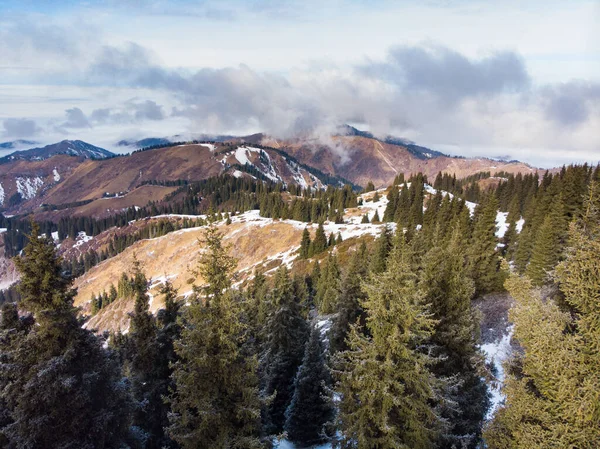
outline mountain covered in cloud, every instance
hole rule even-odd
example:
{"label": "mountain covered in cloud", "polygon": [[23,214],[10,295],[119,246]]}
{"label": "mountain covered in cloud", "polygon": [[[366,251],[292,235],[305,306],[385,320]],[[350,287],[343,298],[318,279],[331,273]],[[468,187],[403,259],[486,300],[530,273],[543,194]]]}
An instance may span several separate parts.
{"label": "mountain covered in cloud", "polygon": [[17,140],[9,141],[0,143],[0,150],[7,150],[20,149],[24,148],[31,147],[37,144],[37,142],[28,140],[18,139]]}
{"label": "mountain covered in cloud", "polygon": [[103,159],[115,156],[115,154],[105,149],[101,148],[80,140],[64,140],[60,142],[40,147],[17,151],[1,159],[0,162],[3,163],[19,160],[33,161],[38,160],[44,160],[56,155],[67,155],[80,157],[86,159]]}

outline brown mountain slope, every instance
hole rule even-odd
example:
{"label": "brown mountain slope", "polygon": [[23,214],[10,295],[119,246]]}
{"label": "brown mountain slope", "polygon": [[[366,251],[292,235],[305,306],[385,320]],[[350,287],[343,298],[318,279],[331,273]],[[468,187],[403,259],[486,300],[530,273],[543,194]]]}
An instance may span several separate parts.
{"label": "brown mountain slope", "polygon": [[344,178],[363,186],[370,181],[381,187],[389,185],[398,173],[408,174],[422,172],[431,178],[441,171],[454,174],[459,178],[465,177],[482,171],[518,173],[527,173],[537,170],[521,162],[501,162],[483,158],[468,159],[443,156],[429,158],[425,156],[418,157],[403,146],[382,142],[376,139],[359,136],[335,136],[327,146],[317,141],[302,141],[298,140],[280,141],[264,136],[261,141],[265,145],[271,145],[283,149],[303,163]]}
{"label": "brown mountain slope", "polygon": [[[106,214],[107,208],[111,211],[133,206],[144,206],[150,201],[156,201],[165,197],[173,189],[161,188],[139,188],[145,183],[153,181],[197,181],[226,172],[238,177],[256,175],[266,179],[315,187],[323,187],[321,181],[307,171],[272,149],[260,149],[247,146],[226,144],[197,144],[181,145],[138,152],[131,155],[102,160],[86,160],[65,156],[56,156],[47,160],[34,162],[18,161],[0,165],[0,184],[4,186],[4,197],[0,203],[8,213],[14,214],[35,211],[41,204],[62,205],[84,201],[94,201],[91,205],[68,209],[70,213],[88,214],[96,216]],[[8,200],[17,190],[26,191],[21,202],[14,204]],[[106,194],[124,196],[121,201],[102,199]],[[56,168],[61,177],[55,175]],[[249,169],[246,164],[253,165]]]}

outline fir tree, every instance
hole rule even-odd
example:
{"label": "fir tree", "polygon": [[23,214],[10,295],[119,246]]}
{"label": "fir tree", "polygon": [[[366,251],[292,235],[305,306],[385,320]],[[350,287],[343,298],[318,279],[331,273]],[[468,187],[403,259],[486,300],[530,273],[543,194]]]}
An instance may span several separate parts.
{"label": "fir tree", "polygon": [[429,358],[417,349],[431,334],[433,323],[428,317],[416,284],[416,277],[411,268],[405,245],[400,239],[400,243],[392,252],[387,270],[364,285],[368,297],[363,306],[367,315],[367,328],[370,336],[364,336],[354,325],[349,338],[349,349],[338,355],[338,382],[337,389],[341,395],[338,423],[341,434],[340,447],[361,449],[374,448],[387,449],[407,447],[419,449],[433,447],[439,423],[430,403],[433,398],[435,380],[428,368]]}
{"label": "fir tree", "polygon": [[378,212],[378,210],[376,209],[372,219],[371,218],[371,223],[380,223],[381,221]]}
{"label": "fir tree", "polygon": [[392,247],[392,234],[390,228],[384,225],[381,235],[377,238],[371,259],[370,266],[371,272],[375,274],[381,273],[385,270],[387,257]]}
{"label": "fir tree", "polygon": [[353,254],[348,268],[344,276],[341,286],[340,298],[338,303],[337,312],[333,319],[333,321],[329,335],[330,344],[330,348],[332,352],[347,350],[346,339],[351,326],[360,318],[363,325],[365,324],[365,319],[361,304],[366,297],[362,289],[361,283],[365,280],[368,272],[368,254],[366,244],[363,242],[358,250]]}
{"label": "fir tree", "polygon": [[[169,407],[163,402],[163,397],[167,395],[171,371],[168,366],[169,361],[174,359],[172,351],[173,340],[167,341],[166,334],[162,334],[160,340],[157,320],[149,309],[149,298],[147,294],[147,287],[148,283],[138,260],[134,256],[133,271],[133,287],[135,299],[134,311],[131,315],[130,326],[128,337],[128,369],[132,387],[133,396],[137,403],[134,415],[134,424],[146,434],[145,447],[149,449],[160,449],[164,447],[174,447],[174,443],[165,434],[164,430],[168,424],[168,415]],[[176,307],[173,301],[172,286],[167,288],[166,306],[170,308],[162,313],[163,320],[167,323],[176,321]]]}
{"label": "fir tree", "polygon": [[205,232],[204,241],[207,251],[200,256],[198,272],[205,284],[195,289],[190,305],[183,311],[181,337],[175,343],[175,351],[179,360],[174,364],[173,377],[175,390],[169,399],[171,407],[169,435],[184,448],[208,447],[213,448],[260,448],[259,432],[260,406],[255,358],[244,356],[241,346],[246,337],[244,326],[241,320],[241,307],[230,290],[231,278],[236,262],[228,253],[228,248],[222,244],[222,236],[213,226]]}
{"label": "fir tree", "polygon": [[436,376],[451,379],[453,384],[447,389],[445,404],[442,410],[442,415],[449,423],[449,428],[443,435],[439,443],[440,447],[449,448],[456,447],[475,448],[480,442],[483,421],[489,404],[486,386],[477,368],[482,365],[483,358],[477,347],[478,343],[475,339],[477,322],[471,307],[471,299],[475,291],[473,282],[467,272],[459,231],[457,227],[453,233],[451,243],[446,247],[434,246],[424,257],[420,285],[426,303],[430,305],[430,311],[436,322],[431,340],[437,361],[432,365],[432,370]]}
{"label": "fir tree", "polygon": [[322,222],[318,227],[316,232],[315,237],[311,244],[310,256],[319,254],[323,252],[327,247],[327,237],[324,230]]}
{"label": "fir tree", "polygon": [[29,243],[15,263],[21,274],[21,305],[33,314],[36,323],[27,334],[12,347],[7,355],[14,363],[0,368],[0,379],[12,379],[0,392],[0,401],[5,403],[10,422],[0,432],[9,442],[7,447],[58,448],[76,447],[87,448],[120,448],[128,441],[131,405],[126,387],[120,376],[120,368],[114,355],[102,348],[103,342],[90,331],[83,329],[73,306],[74,293],[70,288],[70,281],[61,275],[61,261],[50,238],[38,236],[38,225],[33,224]]}
{"label": "fir tree", "polygon": [[549,278],[549,273],[557,263],[559,259],[561,250],[564,231],[566,224],[564,217],[564,210],[562,200],[559,198],[555,203],[551,211],[545,218],[537,233],[530,260],[525,273],[532,281],[534,285],[540,286],[547,282]]}
{"label": "fir tree", "polygon": [[476,296],[499,290],[502,284],[502,273],[499,271],[500,261],[499,255],[496,250],[497,240],[495,233],[496,229],[497,201],[494,195],[488,195],[480,205],[476,208],[474,216],[474,227],[471,242],[467,256],[469,261],[471,275],[475,283],[475,292]]}
{"label": "fir tree", "polygon": [[301,243],[299,253],[301,259],[305,259],[309,258],[310,252],[310,247],[311,243],[310,234],[307,228],[305,228],[302,235]]}
{"label": "fir tree", "polygon": [[265,378],[265,395],[272,397],[265,412],[265,421],[267,433],[272,434],[280,433],[283,429],[285,421],[285,411],[289,405],[293,394],[293,388],[294,378],[301,363],[308,332],[306,321],[302,316],[299,306],[293,293],[293,285],[285,266],[278,269],[275,278],[271,301],[276,310],[268,319],[265,353],[263,357]]}
{"label": "fir tree", "polygon": [[492,449],[524,447],[592,448],[600,441],[600,352],[598,345],[600,338],[600,312],[598,306],[598,293],[600,289],[600,192],[596,183],[591,183],[583,209],[583,217],[570,226],[568,247],[565,260],[556,268],[556,275],[565,301],[576,313],[563,312],[553,300],[543,300],[538,290],[533,290],[529,280],[511,274],[506,286],[517,303],[509,314],[515,326],[514,334],[524,351],[511,363],[504,389],[506,396],[505,405],[496,414],[494,420],[486,430],[486,444]]}
{"label": "fir tree", "polygon": [[326,429],[326,425],[331,423],[334,416],[334,408],[329,394],[331,381],[329,370],[325,363],[324,350],[319,329],[313,325],[310,336],[305,349],[302,364],[299,369],[294,382],[294,393],[290,404],[286,412],[286,419],[285,428],[289,440],[303,447],[322,443],[328,440],[330,432]]}
{"label": "fir tree", "polygon": [[341,275],[337,257],[333,252],[330,252],[327,259],[317,284],[317,288],[315,302],[320,313],[324,314],[328,314],[333,312],[338,304],[341,285],[340,286]]}

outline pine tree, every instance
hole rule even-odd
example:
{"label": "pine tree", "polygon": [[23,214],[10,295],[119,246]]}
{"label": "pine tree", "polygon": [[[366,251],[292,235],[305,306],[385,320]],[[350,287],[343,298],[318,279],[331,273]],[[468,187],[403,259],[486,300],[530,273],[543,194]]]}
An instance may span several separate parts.
{"label": "pine tree", "polygon": [[294,382],[294,393],[286,414],[285,428],[289,440],[303,447],[322,443],[328,440],[330,432],[326,429],[326,425],[332,422],[334,415],[334,409],[332,401],[329,395],[331,380],[329,370],[325,363],[324,350],[319,329],[313,324],[308,342],[305,349],[302,364],[299,369]]}
{"label": "pine tree", "polygon": [[0,429],[0,434],[9,441],[8,447],[48,448],[53,447],[119,448],[128,441],[131,405],[125,384],[120,377],[120,368],[114,355],[102,347],[103,342],[90,331],[83,329],[73,306],[73,295],[69,280],[62,276],[61,263],[51,239],[39,236],[39,227],[33,223],[29,243],[15,263],[21,274],[20,292],[22,297],[21,306],[32,313],[36,323],[27,334],[12,347],[7,355],[14,363],[0,368],[0,379],[12,379],[0,392],[0,402],[5,403],[11,423]]}
{"label": "pine tree", "polygon": [[600,340],[600,313],[598,298],[600,287],[600,190],[595,182],[590,184],[589,191],[583,207],[583,215],[577,222],[570,225],[568,247],[565,260],[556,268],[556,276],[565,301],[575,313],[564,312],[553,300],[543,300],[538,290],[533,290],[530,280],[511,275],[507,282],[507,289],[517,302],[509,314],[514,324],[514,336],[524,350],[511,364],[505,386],[506,403],[496,414],[494,420],[486,431],[486,442],[490,448],[537,447],[561,447],[593,448],[600,439],[600,350],[598,344]]}
{"label": "pine tree", "polygon": [[436,322],[431,340],[437,360],[432,366],[432,370],[436,376],[452,379],[453,383],[446,393],[446,404],[442,410],[442,416],[449,422],[450,427],[443,435],[439,443],[440,447],[449,448],[456,447],[475,448],[480,442],[483,421],[489,404],[486,386],[476,366],[482,365],[483,358],[475,340],[477,321],[471,306],[471,299],[475,291],[473,281],[469,278],[461,243],[460,232],[457,227],[453,232],[452,239],[447,247],[434,246],[424,257],[420,285],[426,303],[430,305],[430,311]]}
{"label": "pine tree", "polygon": [[322,222],[318,227],[316,232],[315,237],[311,244],[310,256],[316,255],[322,253],[327,247],[327,237],[324,230]]}
{"label": "pine tree", "polygon": [[369,215],[365,213],[362,217],[361,222],[361,224],[369,224],[370,222],[368,216]]}
{"label": "pine tree", "polygon": [[531,256],[530,262],[526,269],[525,273],[532,281],[534,285],[541,286],[549,280],[549,273],[557,263],[559,259],[562,247],[562,242],[566,224],[564,217],[564,206],[560,197],[552,207],[551,211],[545,218],[537,233]]}
{"label": "pine tree", "polygon": [[338,304],[341,286],[341,275],[337,257],[333,252],[330,252],[327,259],[317,284],[317,288],[315,302],[320,313],[324,314],[328,314],[333,312]]}
{"label": "pine tree", "polygon": [[495,196],[490,194],[483,201],[475,210],[474,219],[474,228],[470,246],[467,254],[471,275],[475,283],[475,292],[476,296],[499,290],[502,285],[502,274],[499,270],[500,264],[500,260],[499,255],[496,250],[497,238],[495,234],[496,230],[496,218],[498,206]]}
{"label": "pine tree", "polygon": [[355,325],[352,329],[349,338],[349,350],[338,354],[337,389],[341,395],[338,423],[341,434],[340,447],[361,449],[374,448],[386,449],[407,447],[421,449],[433,447],[439,423],[430,403],[434,395],[435,380],[428,368],[429,358],[418,349],[429,337],[434,323],[429,319],[416,283],[416,275],[412,272],[404,241],[400,241],[391,253],[387,270],[364,285],[368,298],[363,304],[367,317],[367,329],[370,336],[364,336]]}
{"label": "pine tree", "polygon": [[376,209],[372,219],[371,218],[371,223],[380,223],[381,221],[378,212],[378,210]]}
{"label": "pine tree", "polygon": [[[130,330],[127,338],[128,352],[127,366],[132,387],[132,393],[137,405],[134,414],[134,424],[146,434],[145,447],[149,449],[160,449],[164,447],[174,447],[174,443],[165,434],[164,430],[168,424],[168,417],[169,407],[163,402],[163,396],[167,396],[171,371],[168,366],[169,359],[174,359],[173,354],[168,352],[172,348],[173,342],[166,339],[164,333],[159,341],[158,321],[149,310],[149,298],[147,294],[148,282],[142,270],[139,262],[134,256],[133,269],[134,311],[131,315]],[[166,306],[170,308],[161,315],[169,321],[176,319],[175,305],[173,301],[172,287],[167,289]]]}
{"label": "pine tree", "polygon": [[330,343],[330,348],[332,352],[342,351],[347,349],[346,340],[350,327],[360,319],[362,324],[365,325],[365,319],[361,304],[366,298],[362,288],[361,284],[366,278],[368,271],[368,251],[365,243],[363,242],[360,247],[352,256],[348,269],[345,274],[341,286],[340,298],[338,303],[337,312],[333,319],[329,335]]}
{"label": "pine tree", "polygon": [[289,405],[293,394],[293,386],[294,378],[301,363],[304,351],[304,346],[308,336],[308,330],[306,322],[302,316],[299,306],[293,293],[293,286],[287,269],[284,265],[277,271],[272,292],[272,303],[276,310],[269,318],[267,324],[267,337],[265,353],[263,357],[265,377],[265,395],[274,397],[267,407],[265,417],[267,433],[274,434],[280,433],[283,429],[285,421],[285,411]]}
{"label": "pine tree", "polygon": [[236,264],[235,259],[228,255],[228,248],[222,244],[222,236],[215,227],[206,229],[203,242],[207,250],[200,257],[197,271],[205,285],[196,288],[190,304],[183,312],[181,338],[175,342],[175,351],[179,360],[175,363],[172,377],[175,383],[175,390],[169,398],[172,411],[170,418],[169,435],[184,448],[210,447],[223,449],[236,447],[253,448],[261,447],[259,438],[260,406],[255,358],[245,356],[241,347],[246,338],[244,326],[241,320],[241,307],[230,290],[232,274]]}
{"label": "pine tree", "polygon": [[309,258],[310,252],[310,247],[311,243],[310,234],[307,228],[305,228],[302,235],[301,243],[299,253],[299,255],[301,259],[305,259]]}
{"label": "pine tree", "polygon": [[387,257],[392,247],[392,234],[390,228],[384,225],[381,235],[377,238],[373,252],[370,265],[370,269],[372,273],[377,274],[382,272],[385,270]]}

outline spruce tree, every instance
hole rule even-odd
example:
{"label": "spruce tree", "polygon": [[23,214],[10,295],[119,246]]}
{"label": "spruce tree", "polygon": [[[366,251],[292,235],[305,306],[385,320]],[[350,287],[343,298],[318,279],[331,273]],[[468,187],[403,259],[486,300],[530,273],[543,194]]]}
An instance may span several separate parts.
{"label": "spruce tree", "polygon": [[260,447],[260,404],[256,374],[256,359],[243,354],[242,346],[246,338],[245,327],[241,319],[241,306],[230,290],[232,273],[236,265],[235,259],[228,255],[228,248],[222,243],[222,236],[215,227],[209,227],[205,233],[203,243],[207,249],[200,257],[197,271],[204,284],[195,288],[188,307],[183,311],[181,337],[175,343],[175,350],[178,360],[174,365],[173,378],[176,387],[169,399],[171,407],[169,434],[183,448],[207,447],[224,449],[238,447],[251,448]]}
{"label": "spruce tree", "polygon": [[314,239],[311,244],[310,256],[316,255],[322,253],[327,247],[327,237],[324,230],[322,222],[318,226]]}
{"label": "spruce tree", "polygon": [[[163,399],[169,392],[171,370],[168,365],[170,361],[174,361],[172,329],[159,335],[159,329],[157,320],[149,310],[149,298],[147,292],[148,282],[137,259],[134,259],[133,271],[134,311],[131,315],[130,328],[127,338],[128,359],[126,364],[132,388],[132,393],[137,405],[134,414],[134,424],[146,434],[145,440],[145,447],[149,449],[158,449],[175,446],[164,430],[168,425],[168,416],[169,408]],[[172,287],[167,286],[166,305],[168,309],[161,312],[161,321],[166,325],[173,324],[177,317],[176,306],[174,300]]]}
{"label": "spruce tree", "polygon": [[483,357],[477,347],[478,341],[475,340],[477,321],[470,302],[475,290],[467,271],[464,252],[461,243],[460,232],[458,228],[453,231],[452,240],[447,247],[435,246],[424,257],[420,285],[426,303],[430,305],[430,312],[436,321],[431,341],[436,360],[431,369],[436,376],[451,379],[453,384],[447,391],[445,405],[442,409],[442,416],[449,422],[449,428],[440,439],[439,446],[445,448],[460,447],[475,448],[480,442],[483,421],[489,404],[486,386],[477,368],[482,365]]}
{"label": "spruce tree", "polygon": [[354,325],[349,336],[349,350],[339,353],[337,360],[337,390],[341,395],[339,407],[338,426],[341,433],[340,447],[361,449],[374,448],[387,449],[408,447],[419,449],[432,448],[436,439],[439,423],[431,405],[434,395],[436,381],[428,368],[430,358],[420,350],[421,346],[430,336],[434,322],[429,317],[416,284],[416,276],[412,271],[405,244],[401,239],[390,255],[388,267],[384,273],[370,279],[364,286],[367,296],[363,304],[367,317],[367,329],[370,336],[366,336]]}
{"label": "spruce tree", "polygon": [[562,243],[566,226],[566,221],[564,218],[564,207],[561,197],[554,204],[550,212],[545,218],[537,233],[532,250],[530,262],[527,267],[525,273],[532,281],[534,285],[541,286],[549,280],[549,273],[557,263],[559,259],[562,247]]}
{"label": "spruce tree", "polygon": [[289,440],[303,447],[323,443],[329,439],[330,429],[325,428],[327,424],[331,424],[334,416],[334,409],[330,394],[331,376],[325,361],[324,350],[319,329],[313,324],[311,328],[310,338],[307,342],[302,363],[299,369],[294,382],[294,393],[286,414],[285,428]]}
{"label": "spruce tree", "polygon": [[600,339],[600,314],[598,295],[600,283],[600,190],[596,183],[591,183],[583,209],[583,215],[577,222],[570,225],[566,258],[556,269],[557,280],[565,301],[575,313],[563,312],[556,302],[542,298],[538,289],[533,289],[530,281],[512,274],[505,284],[516,304],[509,313],[514,325],[514,336],[524,350],[510,364],[504,390],[506,397],[505,405],[498,411],[485,433],[486,443],[492,449],[524,447],[589,448],[595,447],[600,439],[600,350],[598,346]]}
{"label": "spruce tree", "polygon": [[305,320],[302,316],[300,308],[294,296],[293,287],[287,268],[283,266],[276,272],[271,301],[275,310],[269,318],[266,326],[267,336],[266,334],[265,352],[262,358],[264,365],[262,370],[265,374],[265,395],[272,398],[265,411],[265,426],[268,434],[278,434],[283,430],[285,419],[285,411],[289,405],[293,394],[293,388],[294,378],[301,363],[308,334],[308,328]]}
{"label": "spruce tree", "polygon": [[392,234],[390,229],[388,226],[384,226],[382,232],[375,242],[375,247],[371,258],[370,267],[371,272],[375,274],[381,273],[385,270],[387,257],[392,247]]}
{"label": "spruce tree", "polygon": [[299,253],[299,257],[302,259],[306,259],[310,257],[310,247],[311,243],[310,234],[307,228],[304,228],[304,230],[302,236],[300,248]]}
{"label": "spruce tree", "polygon": [[329,334],[330,346],[332,353],[347,349],[346,340],[350,328],[359,318],[364,326],[365,319],[361,304],[367,298],[362,289],[362,283],[366,278],[368,271],[368,251],[365,243],[363,242],[357,251],[353,254],[348,268],[342,280],[341,287],[340,297],[337,308]]}
{"label": "spruce tree", "polygon": [[467,255],[471,275],[475,283],[475,292],[476,296],[495,291],[501,289],[502,283],[502,274],[499,270],[500,264],[499,254],[496,250],[497,241],[496,232],[496,219],[498,204],[495,196],[490,194],[483,201],[475,210],[473,234]]}
{"label": "spruce tree", "polygon": [[380,223],[381,221],[379,215],[378,210],[376,209],[372,219],[371,218],[371,223]]}
{"label": "spruce tree", "polygon": [[0,379],[12,379],[0,392],[0,401],[5,404],[10,423],[4,426],[0,432],[8,442],[7,447],[58,448],[76,447],[87,448],[120,448],[129,441],[129,432],[131,404],[125,382],[121,379],[120,368],[114,355],[103,348],[103,342],[90,331],[82,328],[73,305],[74,292],[70,289],[70,281],[61,274],[61,263],[51,239],[39,235],[39,227],[33,223],[29,243],[15,263],[21,275],[20,291],[22,299],[20,304],[24,309],[33,313],[35,323],[25,337],[17,341],[6,356],[15,363],[0,366]]}
{"label": "spruce tree", "polygon": [[341,275],[337,257],[333,252],[330,252],[322,271],[317,287],[315,302],[320,313],[325,314],[332,313],[335,309],[339,300],[341,285]]}

